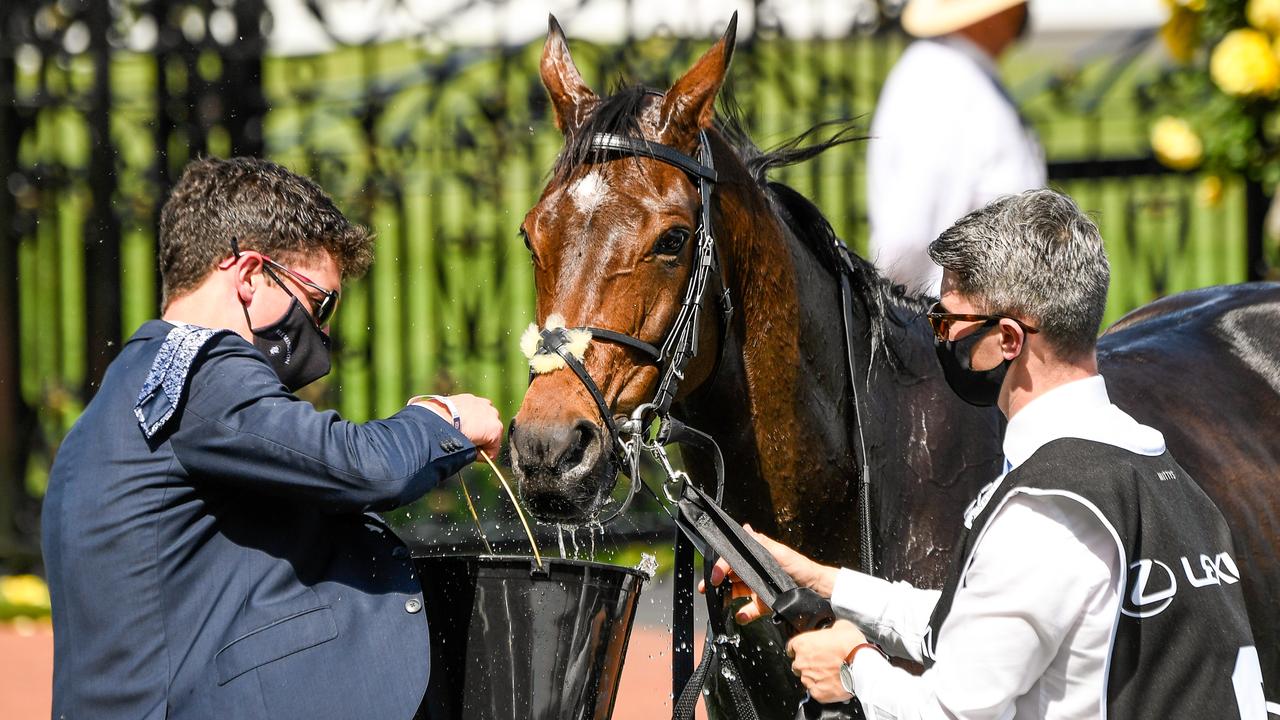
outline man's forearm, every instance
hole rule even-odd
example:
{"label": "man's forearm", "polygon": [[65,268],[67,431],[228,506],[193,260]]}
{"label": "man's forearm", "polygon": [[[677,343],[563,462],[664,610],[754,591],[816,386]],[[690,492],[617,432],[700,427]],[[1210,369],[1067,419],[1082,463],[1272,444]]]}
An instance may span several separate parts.
{"label": "man's forearm", "polygon": [[940,594],[937,590],[922,590],[904,582],[895,583],[848,569],[840,569],[830,574],[832,606],[837,615],[853,622],[868,636],[893,655],[921,662],[923,658],[923,635]]}

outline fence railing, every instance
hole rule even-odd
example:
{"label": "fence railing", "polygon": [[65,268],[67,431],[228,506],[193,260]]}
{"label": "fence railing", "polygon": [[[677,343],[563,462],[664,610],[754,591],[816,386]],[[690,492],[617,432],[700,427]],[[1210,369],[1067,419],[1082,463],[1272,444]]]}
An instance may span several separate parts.
{"label": "fence railing", "polygon": [[[262,0],[87,2],[8,0],[0,14],[0,313],[10,332],[0,334],[0,568],[36,562],[38,506],[51,458],[123,339],[156,311],[155,218],[166,193],[188,159],[205,154],[265,154],[320,181],[350,216],[377,231],[377,259],[370,276],[347,289],[335,328],[335,370],[307,396],[356,420],[392,413],[412,393],[464,389],[493,397],[507,415],[519,404],[527,373],[515,342],[530,317],[533,295],[530,264],[515,230],[538,194],[560,145],[536,71],[541,42],[455,47],[408,37],[293,58],[268,54]],[[1115,266],[1109,318],[1174,290],[1245,279],[1251,222],[1244,183],[1227,178],[1215,203],[1206,202],[1199,177],[1171,174],[1148,158],[1140,87],[1150,56],[1116,51],[1083,65],[1065,83],[1053,74],[1055,66],[1027,50],[1006,63],[1050,154],[1051,178],[1097,214]],[[890,23],[857,26],[838,39],[791,39],[757,1],[756,25],[740,41],[730,82],[756,140],[767,146],[829,118],[870,118],[881,82],[907,42]],[[669,82],[707,46],[708,38],[658,34],[613,45],[573,41],[574,55],[589,84],[602,92],[619,77],[660,86]],[[854,143],[778,175],[815,200],[854,249],[866,248],[864,148]],[[397,520],[458,518],[460,498],[435,493]],[[481,504],[502,518],[496,490],[489,489]]]}

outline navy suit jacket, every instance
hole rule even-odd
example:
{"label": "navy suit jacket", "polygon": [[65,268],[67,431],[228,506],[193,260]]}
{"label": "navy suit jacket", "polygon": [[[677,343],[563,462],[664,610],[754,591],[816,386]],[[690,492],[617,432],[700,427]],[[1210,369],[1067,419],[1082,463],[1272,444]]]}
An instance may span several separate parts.
{"label": "navy suit jacket", "polygon": [[411,719],[423,696],[429,675],[429,641],[421,590],[404,543],[373,513],[411,502],[474,459],[476,449],[453,426],[425,408],[411,406],[386,419],[356,425],[298,399],[285,389],[263,355],[238,335],[153,320],[142,326],[111,365],[100,389],[61,446],[54,463],[43,509],[43,549],[52,598],[55,641],[53,717],[105,719]]}

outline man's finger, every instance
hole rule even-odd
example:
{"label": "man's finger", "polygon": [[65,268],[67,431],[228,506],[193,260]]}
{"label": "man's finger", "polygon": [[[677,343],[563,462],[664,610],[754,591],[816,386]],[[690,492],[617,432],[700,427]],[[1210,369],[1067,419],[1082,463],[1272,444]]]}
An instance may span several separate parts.
{"label": "man's finger", "polygon": [[735,618],[738,623],[743,625],[751,623],[760,618],[765,614],[757,600],[753,598],[753,601],[745,605],[737,611]]}
{"label": "man's finger", "polygon": [[711,584],[718,587],[730,573],[730,567],[724,559],[719,559],[714,565],[711,571]]}

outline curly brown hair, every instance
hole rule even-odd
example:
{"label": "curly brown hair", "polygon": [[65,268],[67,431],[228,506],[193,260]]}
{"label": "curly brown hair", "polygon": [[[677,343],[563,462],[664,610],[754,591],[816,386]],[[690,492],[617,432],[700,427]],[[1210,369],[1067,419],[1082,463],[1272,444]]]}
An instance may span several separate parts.
{"label": "curly brown hair", "polygon": [[231,253],[231,240],[236,237],[242,249],[253,249],[284,263],[302,261],[322,250],[329,253],[344,278],[363,276],[373,259],[373,238],[366,228],[349,222],[327,194],[312,181],[270,161],[246,156],[228,159],[206,158],[190,162],[162,209],[159,228],[158,255],[163,292],[163,304],[196,288],[213,270],[217,263]]}

